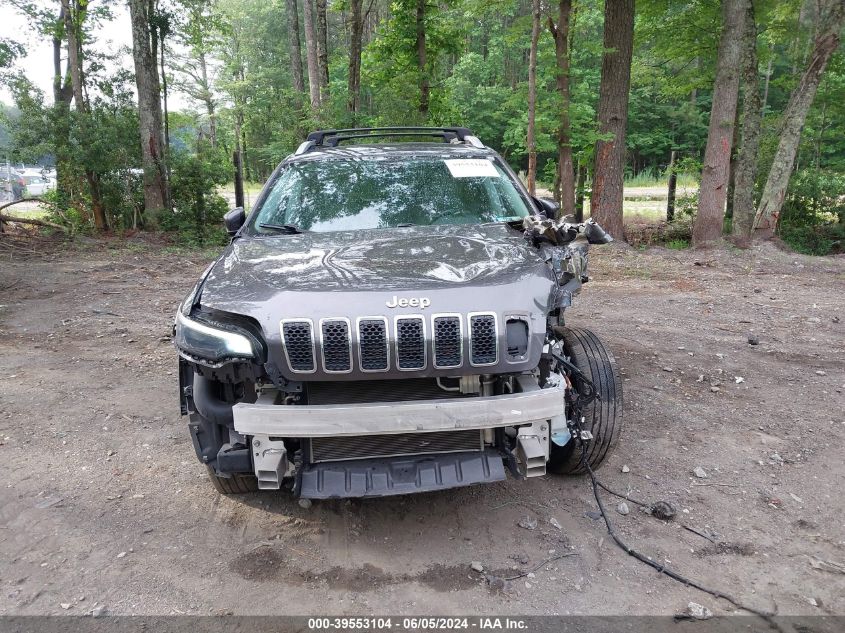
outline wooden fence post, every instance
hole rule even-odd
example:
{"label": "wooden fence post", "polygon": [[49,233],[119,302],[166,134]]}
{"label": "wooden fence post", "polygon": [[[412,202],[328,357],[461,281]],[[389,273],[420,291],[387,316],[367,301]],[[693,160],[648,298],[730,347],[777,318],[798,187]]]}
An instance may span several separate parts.
{"label": "wooden fence post", "polygon": [[677,152],[672,149],[671,154],[669,168],[668,167],[669,175],[668,186],[667,207],[666,218],[668,223],[673,222],[675,214],[675,203],[677,179],[677,175],[675,167]]}

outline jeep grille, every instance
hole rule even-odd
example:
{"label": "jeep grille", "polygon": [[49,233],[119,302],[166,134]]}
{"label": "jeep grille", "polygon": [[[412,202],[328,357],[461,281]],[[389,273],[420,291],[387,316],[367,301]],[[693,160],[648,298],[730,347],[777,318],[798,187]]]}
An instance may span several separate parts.
{"label": "jeep grille", "polygon": [[361,369],[365,371],[385,371],[389,369],[389,349],[387,335],[387,320],[383,318],[365,318],[358,321],[359,346]]}
{"label": "jeep grille", "polygon": [[314,358],[314,347],[311,321],[299,320],[291,320],[282,323],[282,331],[283,341],[288,362],[292,370],[296,372],[311,372],[315,371]]}
{"label": "jeep grille", "polygon": [[323,366],[325,371],[334,373],[351,371],[352,367],[350,330],[348,319],[326,319],[321,321],[321,343],[323,358]]}
{"label": "jeep grille", "polygon": [[426,363],[425,336],[424,320],[420,317],[408,317],[396,319],[396,338],[397,364],[399,369],[406,370],[423,369]]}
{"label": "jeep grille", "polygon": [[[461,367],[468,362],[472,366],[495,365],[499,359],[499,347],[497,317],[494,312],[467,314],[436,314],[427,318],[422,316],[396,316],[391,327],[387,317],[379,316],[359,317],[354,325],[346,317],[333,317],[320,320],[317,337],[311,320],[304,318],[287,319],[282,322],[282,341],[288,366],[294,373],[313,373],[318,365],[317,355],[324,371],[328,373],[350,373],[356,367],[363,372],[385,372],[395,368],[404,371],[417,371],[426,369],[430,353],[434,369],[452,369]],[[469,349],[465,351],[465,334],[468,334]],[[353,344],[357,348],[353,354]]]}
{"label": "jeep grille", "polygon": [[434,316],[434,365],[438,368],[448,368],[459,367],[462,363],[462,346],[463,346],[460,315]]}
{"label": "jeep grille", "polygon": [[495,315],[491,314],[476,314],[470,316],[470,331],[471,365],[488,365],[496,363],[498,354],[497,343],[496,320]]}

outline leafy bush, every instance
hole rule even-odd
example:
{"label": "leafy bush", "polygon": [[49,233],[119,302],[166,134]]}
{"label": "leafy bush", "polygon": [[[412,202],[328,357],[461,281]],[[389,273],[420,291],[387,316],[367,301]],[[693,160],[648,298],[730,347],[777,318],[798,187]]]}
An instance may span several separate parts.
{"label": "leafy bush", "polygon": [[797,252],[814,255],[824,255],[836,252],[843,252],[845,241],[845,174],[823,170],[805,169],[794,175],[790,183],[779,221],[779,236]]}
{"label": "leafy bush", "polygon": [[134,229],[138,227],[144,202],[143,197],[143,176],[139,170],[125,169],[117,169],[102,175],[100,181],[102,200],[109,218],[109,225],[115,229]]}
{"label": "leafy bush", "polygon": [[160,221],[162,230],[176,232],[178,241],[191,246],[225,243],[226,234],[222,224],[222,219],[228,208],[227,200],[215,192],[217,186],[228,182],[230,168],[221,153],[209,153],[192,154],[188,152],[181,152],[172,154],[171,163],[172,168],[171,185],[174,209],[173,213],[163,215]]}
{"label": "leafy bush", "polygon": [[827,225],[815,226],[796,226],[780,228],[780,236],[794,251],[809,255],[826,255],[845,252],[845,226],[841,223]]}
{"label": "leafy bush", "polygon": [[55,189],[43,193],[40,197],[48,203],[45,208],[47,209],[46,219],[53,223],[68,227],[72,233],[84,232],[90,229],[91,225],[86,209],[79,206],[68,205],[66,199]]}

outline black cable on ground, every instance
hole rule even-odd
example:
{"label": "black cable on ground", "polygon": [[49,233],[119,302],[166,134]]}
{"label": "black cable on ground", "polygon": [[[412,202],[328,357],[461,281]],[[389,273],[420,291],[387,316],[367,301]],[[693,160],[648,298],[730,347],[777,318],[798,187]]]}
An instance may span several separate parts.
{"label": "black cable on ground", "polygon": [[613,495],[626,500],[634,504],[650,510],[653,506],[653,504],[646,503],[636,499],[630,496],[616,491],[608,487],[599,481],[596,481],[597,485],[603,489],[607,492]]}
{"label": "black cable on ground", "polygon": [[[581,429],[581,412],[583,407],[599,397],[598,391],[592,381],[576,366],[567,359],[552,352],[553,357],[572,372],[578,375],[584,385],[588,387],[586,394],[576,392],[576,396],[571,403],[573,408],[570,428],[572,437],[581,445],[581,461],[591,478],[593,493],[610,536],[619,547],[629,555],[682,584],[695,588],[714,597],[723,599],[740,609],[759,616],[779,631],[779,626],[773,619],[774,614],[747,606],[728,594],[718,590],[707,587],[696,581],[692,580],[669,568],[656,562],[635,550],[625,543],[615,532],[600,497],[599,486],[612,494],[626,498],[600,483],[588,461],[586,443],[592,436]],[[647,507],[653,506],[629,499],[633,503]]]}
{"label": "black cable on ground", "polygon": [[658,563],[633,549],[617,536],[607,515],[598,490],[600,485],[593,470],[586,459],[586,447],[585,442],[581,440],[582,455],[581,459],[591,479],[594,496],[606,525],[608,533],[618,546],[631,556],[655,569],[659,572],[685,585],[690,586],[718,598],[724,599],[738,608],[759,616],[776,628],[780,628],[772,619],[774,614],[756,609],[757,608],[747,606],[728,594],[705,586],[698,582],[690,579],[667,567]]}

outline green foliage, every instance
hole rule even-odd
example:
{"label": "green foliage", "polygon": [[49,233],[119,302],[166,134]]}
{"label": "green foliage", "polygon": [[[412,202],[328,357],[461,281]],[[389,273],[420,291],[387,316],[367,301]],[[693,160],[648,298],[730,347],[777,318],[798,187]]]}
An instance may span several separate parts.
{"label": "green foliage", "polygon": [[779,229],[780,237],[795,251],[803,254],[821,256],[845,251],[843,247],[845,243],[845,225],[839,223],[830,225],[812,226],[784,226]]}
{"label": "green foliage", "polygon": [[176,232],[180,243],[195,246],[225,243],[226,235],[222,225],[222,219],[228,208],[228,202],[216,192],[216,187],[227,182],[229,177],[229,168],[222,153],[207,151],[194,154],[186,151],[175,153],[171,158],[172,173],[171,181],[174,210],[172,214],[166,214],[160,219],[163,230]]}
{"label": "green foliage", "polygon": [[845,251],[845,179],[845,174],[807,169],[793,175],[779,222],[779,234],[782,239],[798,252],[814,255],[824,255],[834,252],[841,252]]}
{"label": "green foliage", "polygon": [[0,69],[11,67],[17,57],[21,56],[24,51],[24,47],[19,43],[6,38],[0,38]]}
{"label": "green foliage", "polygon": [[[210,243],[220,238],[219,218],[226,205],[213,192],[231,177],[231,158],[238,136],[245,153],[245,178],[262,182],[310,129],[375,125],[447,124],[468,126],[487,144],[500,151],[516,171],[525,173],[531,4],[523,0],[445,0],[425,3],[426,65],[421,70],[417,59],[417,0],[365,0],[360,110],[354,117],[346,110],[349,33],[349,0],[331,0],[328,14],[329,96],[317,110],[293,87],[288,6],[281,0],[175,0],[154,16],[155,29],[167,34],[169,89],[189,98],[190,110],[169,115],[174,211],[162,223],[191,243]],[[0,39],[1,80],[12,92],[15,106],[0,108],[0,143],[13,162],[61,162],[67,176],[54,215],[83,231],[92,224],[87,172],[96,172],[111,226],[118,231],[143,226],[138,129],[133,76],[93,45],[100,24],[111,19],[112,4],[82,3],[87,7],[81,28],[88,110],[54,104],[11,67],[24,50],[12,40]],[[706,141],[717,47],[721,28],[720,3],[709,0],[638,0],[627,133],[626,186],[666,186],[670,153],[676,149],[679,192],[694,187]],[[845,168],[845,51],[839,50],[831,59],[806,122],[793,181],[782,217],[781,237],[807,251],[835,250],[842,221],[840,210]],[[805,65],[814,34],[812,3],[801,0],[760,0],[754,3],[759,26],[760,86],[767,93],[758,168],[758,187],[763,184],[780,136],[781,115]],[[576,163],[591,169],[598,132],[595,124],[603,46],[603,0],[575,0],[571,22],[570,97],[571,144]],[[544,3],[538,52],[536,122],[539,180],[549,186],[555,181],[561,101],[556,85],[557,63],[547,18],[557,19],[557,3]],[[40,38],[64,37],[56,3],[46,4],[26,0],[14,4]],[[698,204],[695,195],[678,197],[673,231],[686,230]],[[425,76],[431,88],[428,112],[420,112],[420,82]],[[304,19],[299,5],[300,37],[305,68]],[[680,245],[689,236],[674,234],[659,240]],[[212,121],[217,134],[214,148],[210,144]]]}
{"label": "green foliage", "polygon": [[674,239],[668,240],[665,244],[667,248],[674,250],[682,250],[686,249],[690,247],[690,240],[681,238],[679,239]]}

